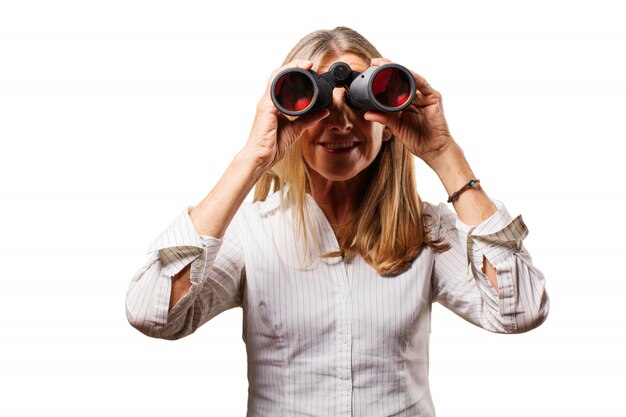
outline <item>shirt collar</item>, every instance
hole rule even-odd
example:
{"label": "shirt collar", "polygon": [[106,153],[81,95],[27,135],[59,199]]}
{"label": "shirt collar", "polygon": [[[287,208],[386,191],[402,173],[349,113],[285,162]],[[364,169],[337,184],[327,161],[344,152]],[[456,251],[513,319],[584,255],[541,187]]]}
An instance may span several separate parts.
{"label": "shirt collar", "polygon": [[260,202],[259,211],[261,215],[265,216],[270,214],[281,207],[281,200],[284,200],[283,205],[284,207],[288,206],[289,200],[288,196],[289,192],[288,186],[285,186],[282,190],[276,191],[269,195],[264,201]]}

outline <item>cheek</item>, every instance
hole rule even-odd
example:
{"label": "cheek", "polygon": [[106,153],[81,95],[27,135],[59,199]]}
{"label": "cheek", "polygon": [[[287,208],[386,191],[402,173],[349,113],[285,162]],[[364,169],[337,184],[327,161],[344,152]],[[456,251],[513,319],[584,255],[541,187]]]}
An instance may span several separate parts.
{"label": "cheek", "polygon": [[309,132],[305,132],[296,143],[294,146],[299,146],[301,155],[307,165],[311,166],[315,159],[315,139]]}
{"label": "cheek", "polygon": [[381,124],[376,122],[372,122],[372,124],[370,128],[372,133],[372,138],[379,142],[382,142],[382,140],[384,129],[384,125]]}
{"label": "cheek", "polygon": [[320,136],[322,133],[323,129],[318,126],[314,126],[304,131],[298,140],[303,148],[312,146]]}
{"label": "cheek", "polygon": [[382,145],[383,126],[377,123],[369,128],[368,152],[371,153],[375,157],[381,149]]}

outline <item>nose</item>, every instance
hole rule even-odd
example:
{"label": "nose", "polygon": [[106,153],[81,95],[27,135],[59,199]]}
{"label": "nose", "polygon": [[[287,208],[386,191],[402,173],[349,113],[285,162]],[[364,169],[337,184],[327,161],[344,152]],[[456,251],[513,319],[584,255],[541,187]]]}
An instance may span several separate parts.
{"label": "nose", "polygon": [[350,118],[350,110],[347,106],[345,100],[345,89],[341,87],[333,89],[333,98],[329,110],[330,114],[325,121],[328,128],[333,132],[341,134],[349,133],[353,129],[353,124]]}

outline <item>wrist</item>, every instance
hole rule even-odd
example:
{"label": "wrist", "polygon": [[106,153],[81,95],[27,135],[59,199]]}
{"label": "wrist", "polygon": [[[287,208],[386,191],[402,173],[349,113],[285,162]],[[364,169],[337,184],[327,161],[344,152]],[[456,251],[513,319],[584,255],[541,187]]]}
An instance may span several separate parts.
{"label": "wrist", "polygon": [[237,153],[232,163],[237,169],[249,174],[255,183],[269,167],[263,158],[259,157],[256,153],[246,148]]}
{"label": "wrist", "polygon": [[[429,165],[435,172],[441,181],[448,195],[451,196],[462,188],[471,180],[476,178],[461,148],[456,143],[452,143],[446,150],[442,152],[435,158],[430,161]],[[477,184],[472,188],[479,189],[480,185]]]}
{"label": "wrist", "polygon": [[[453,142],[435,156],[426,161],[427,165],[442,179],[452,177],[461,176],[472,172],[470,168],[463,151],[460,146]],[[463,178],[466,182],[471,178]]]}

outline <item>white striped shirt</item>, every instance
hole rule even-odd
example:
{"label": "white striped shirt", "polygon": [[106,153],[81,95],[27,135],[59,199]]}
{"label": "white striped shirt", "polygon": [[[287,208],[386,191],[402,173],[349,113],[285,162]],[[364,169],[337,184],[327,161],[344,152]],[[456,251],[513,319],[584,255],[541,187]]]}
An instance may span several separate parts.
{"label": "white striped shirt", "polygon": [[[527,331],[541,324],[547,315],[549,304],[542,273],[535,268],[522,243],[528,231],[520,215],[513,220],[502,204],[496,201],[497,212],[479,226],[467,227],[443,204],[436,206],[425,203],[423,209],[437,220],[431,231],[435,238],[442,235],[452,249],[437,253],[426,246],[407,271],[393,277],[382,277],[358,255],[350,260],[313,256],[293,230],[291,211],[286,203],[281,207],[279,193],[273,193],[265,202],[243,203],[222,239],[201,236],[196,232],[186,209],[150,246],[151,257],[132,279],[127,296],[127,316],[132,325],[149,336],[170,339],[187,336],[219,313],[233,307],[242,307],[244,316],[243,338],[246,343],[249,382],[248,417],[307,416],[422,416],[435,416],[428,383],[428,359],[431,305],[437,301],[472,323],[494,332],[511,333]],[[332,229],[312,197],[307,195],[306,208],[323,254],[339,249]],[[168,312],[172,277],[191,262],[191,290]],[[497,270],[499,294],[481,271],[484,255]],[[315,241],[309,241],[309,248],[315,248]]]}

